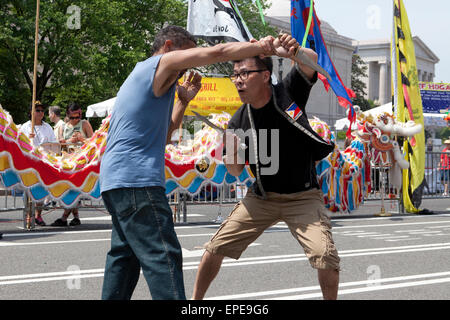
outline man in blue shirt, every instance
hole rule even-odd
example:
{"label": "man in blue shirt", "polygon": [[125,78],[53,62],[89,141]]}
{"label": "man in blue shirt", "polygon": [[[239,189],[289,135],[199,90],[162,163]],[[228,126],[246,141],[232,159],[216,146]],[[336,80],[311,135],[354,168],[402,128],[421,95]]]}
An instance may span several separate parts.
{"label": "man in blue shirt", "polygon": [[[184,28],[170,26],[161,30],[154,40],[152,57],[138,64],[123,84],[118,92],[115,107],[111,117],[107,141],[107,147],[101,162],[100,181],[103,201],[112,218],[111,248],[107,255],[102,295],[102,299],[130,299],[138,280],[141,267],[153,299],[185,299],[185,295],[182,270],[182,259],[181,248],[175,233],[172,218],[172,213],[165,195],[165,185],[164,164],[165,146],[175,129],[179,127],[187,105],[195,96],[201,88],[201,76],[191,72],[182,85],[177,85],[178,79],[190,68],[260,55],[271,55],[276,54],[273,37],[267,37],[259,41],[228,43],[206,48],[197,48],[194,38]],[[175,91],[177,91],[179,99],[174,106]]]}

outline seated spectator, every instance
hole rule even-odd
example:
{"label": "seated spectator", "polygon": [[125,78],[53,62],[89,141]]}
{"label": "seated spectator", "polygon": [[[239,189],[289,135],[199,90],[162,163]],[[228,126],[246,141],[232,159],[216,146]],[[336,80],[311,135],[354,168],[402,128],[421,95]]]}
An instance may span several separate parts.
{"label": "seated spectator", "polygon": [[65,123],[61,118],[61,110],[59,106],[51,106],[49,109],[49,117],[50,121],[54,123],[54,128],[53,126],[54,133],[58,141],[62,138],[59,135],[60,127],[62,127]]}

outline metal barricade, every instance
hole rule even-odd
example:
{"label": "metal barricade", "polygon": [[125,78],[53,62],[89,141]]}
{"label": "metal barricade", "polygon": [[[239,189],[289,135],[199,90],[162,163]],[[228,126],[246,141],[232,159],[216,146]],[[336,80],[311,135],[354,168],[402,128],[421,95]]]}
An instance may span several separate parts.
{"label": "metal barricade", "polygon": [[[426,185],[424,189],[423,198],[448,198],[449,196],[448,192],[450,169],[445,169],[441,163],[441,159],[443,159],[446,155],[450,158],[450,154],[446,154],[442,152],[426,152],[425,175]],[[445,186],[447,183],[447,194],[445,194]]]}
{"label": "metal barricade", "polygon": [[22,211],[23,221],[23,228],[29,230],[34,228],[35,224],[34,219],[34,215],[30,213],[34,211],[34,203],[30,202],[27,193],[20,189],[6,189],[1,181],[0,182],[1,187],[0,192],[0,213]]}
{"label": "metal barricade", "polygon": [[0,212],[8,212],[12,211],[23,210],[24,208],[23,193],[23,191],[14,189],[10,190],[1,187],[0,192]]}
{"label": "metal barricade", "polygon": [[235,184],[227,184],[219,186],[212,184],[207,184],[203,185],[198,193],[193,196],[187,193],[177,190],[176,192],[169,196],[169,203],[173,208],[175,222],[180,222],[187,223],[187,205],[217,205],[218,209],[217,218],[213,221],[218,222],[223,222],[222,211],[224,205],[235,204],[243,198],[247,190],[246,184],[233,183]]}
{"label": "metal barricade", "polygon": [[[425,182],[422,195],[422,199],[450,199],[449,192],[449,184],[450,172],[444,173],[445,169],[443,168],[441,159],[444,158],[444,153],[440,152],[426,152],[425,159],[425,169],[424,176]],[[390,166],[379,166],[371,164],[371,191],[366,194],[365,201],[376,200],[397,200],[400,213],[404,211],[401,201],[401,190],[396,189],[389,180],[389,174]]]}

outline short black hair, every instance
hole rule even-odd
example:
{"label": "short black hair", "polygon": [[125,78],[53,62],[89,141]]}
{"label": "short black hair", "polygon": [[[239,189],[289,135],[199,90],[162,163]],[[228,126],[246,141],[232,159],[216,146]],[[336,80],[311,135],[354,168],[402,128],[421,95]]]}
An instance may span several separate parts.
{"label": "short black hair", "polygon": [[152,46],[152,54],[154,54],[160,50],[164,45],[167,40],[171,40],[176,48],[179,48],[192,42],[196,45],[198,45],[193,35],[181,27],[172,25],[164,28],[160,30],[156,36]]}
{"label": "short black hair", "polygon": [[66,115],[68,115],[72,112],[79,110],[81,110],[82,109],[80,104],[79,104],[75,102],[70,102],[67,107],[66,110]]}
{"label": "short black hair", "polygon": [[273,68],[273,62],[271,57],[262,58],[258,56],[254,56],[249,58],[235,61],[233,61],[233,65],[241,62],[248,59],[253,59],[255,62],[257,68],[260,69],[267,69],[270,73],[272,76]]}

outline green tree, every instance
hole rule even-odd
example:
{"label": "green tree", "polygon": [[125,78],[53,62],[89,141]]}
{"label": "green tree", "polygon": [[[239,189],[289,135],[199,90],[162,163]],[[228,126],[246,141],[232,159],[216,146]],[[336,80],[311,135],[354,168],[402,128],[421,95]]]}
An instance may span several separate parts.
{"label": "green tree", "polygon": [[[40,22],[39,65],[37,77],[37,99],[48,105],[58,104],[64,107],[70,101],[78,101],[86,109],[87,105],[114,97],[123,82],[137,63],[151,56],[151,45],[155,35],[164,25],[171,24],[186,27],[187,11],[187,0],[55,0],[41,1],[40,14]],[[12,115],[16,123],[21,123],[28,119],[29,107],[31,103],[34,54],[34,44],[36,1],[32,0],[0,1],[0,102]],[[255,38],[275,33],[270,26],[262,24],[257,7],[252,0],[235,1]],[[269,5],[267,0],[262,0],[263,9]]]}
{"label": "green tree", "polygon": [[[74,99],[85,105],[113,97],[136,63],[150,55],[150,49],[154,36],[166,23],[185,26],[187,11],[185,2],[177,0],[145,0],[137,1],[115,0],[60,0],[56,1],[41,1],[40,23],[39,64],[37,82],[37,99],[47,104],[65,104]],[[1,85],[0,100],[4,108],[11,112],[17,123],[26,117],[31,100],[34,51],[34,34],[36,1],[1,1],[0,6],[0,80]]]}
{"label": "green tree", "polygon": [[352,101],[354,105],[360,106],[362,111],[366,111],[373,108],[379,106],[373,101],[365,98],[367,88],[366,84],[361,79],[367,77],[367,72],[368,68],[363,61],[359,55],[354,54],[352,60],[351,85],[352,89],[355,93],[356,97]]}
{"label": "green tree", "polygon": [[438,132],[437,137],[438,139],[439,137],[442,141],[443,143],[446,140],[450,139],[450,126],[446,126],[448,127],[443,128]]}

